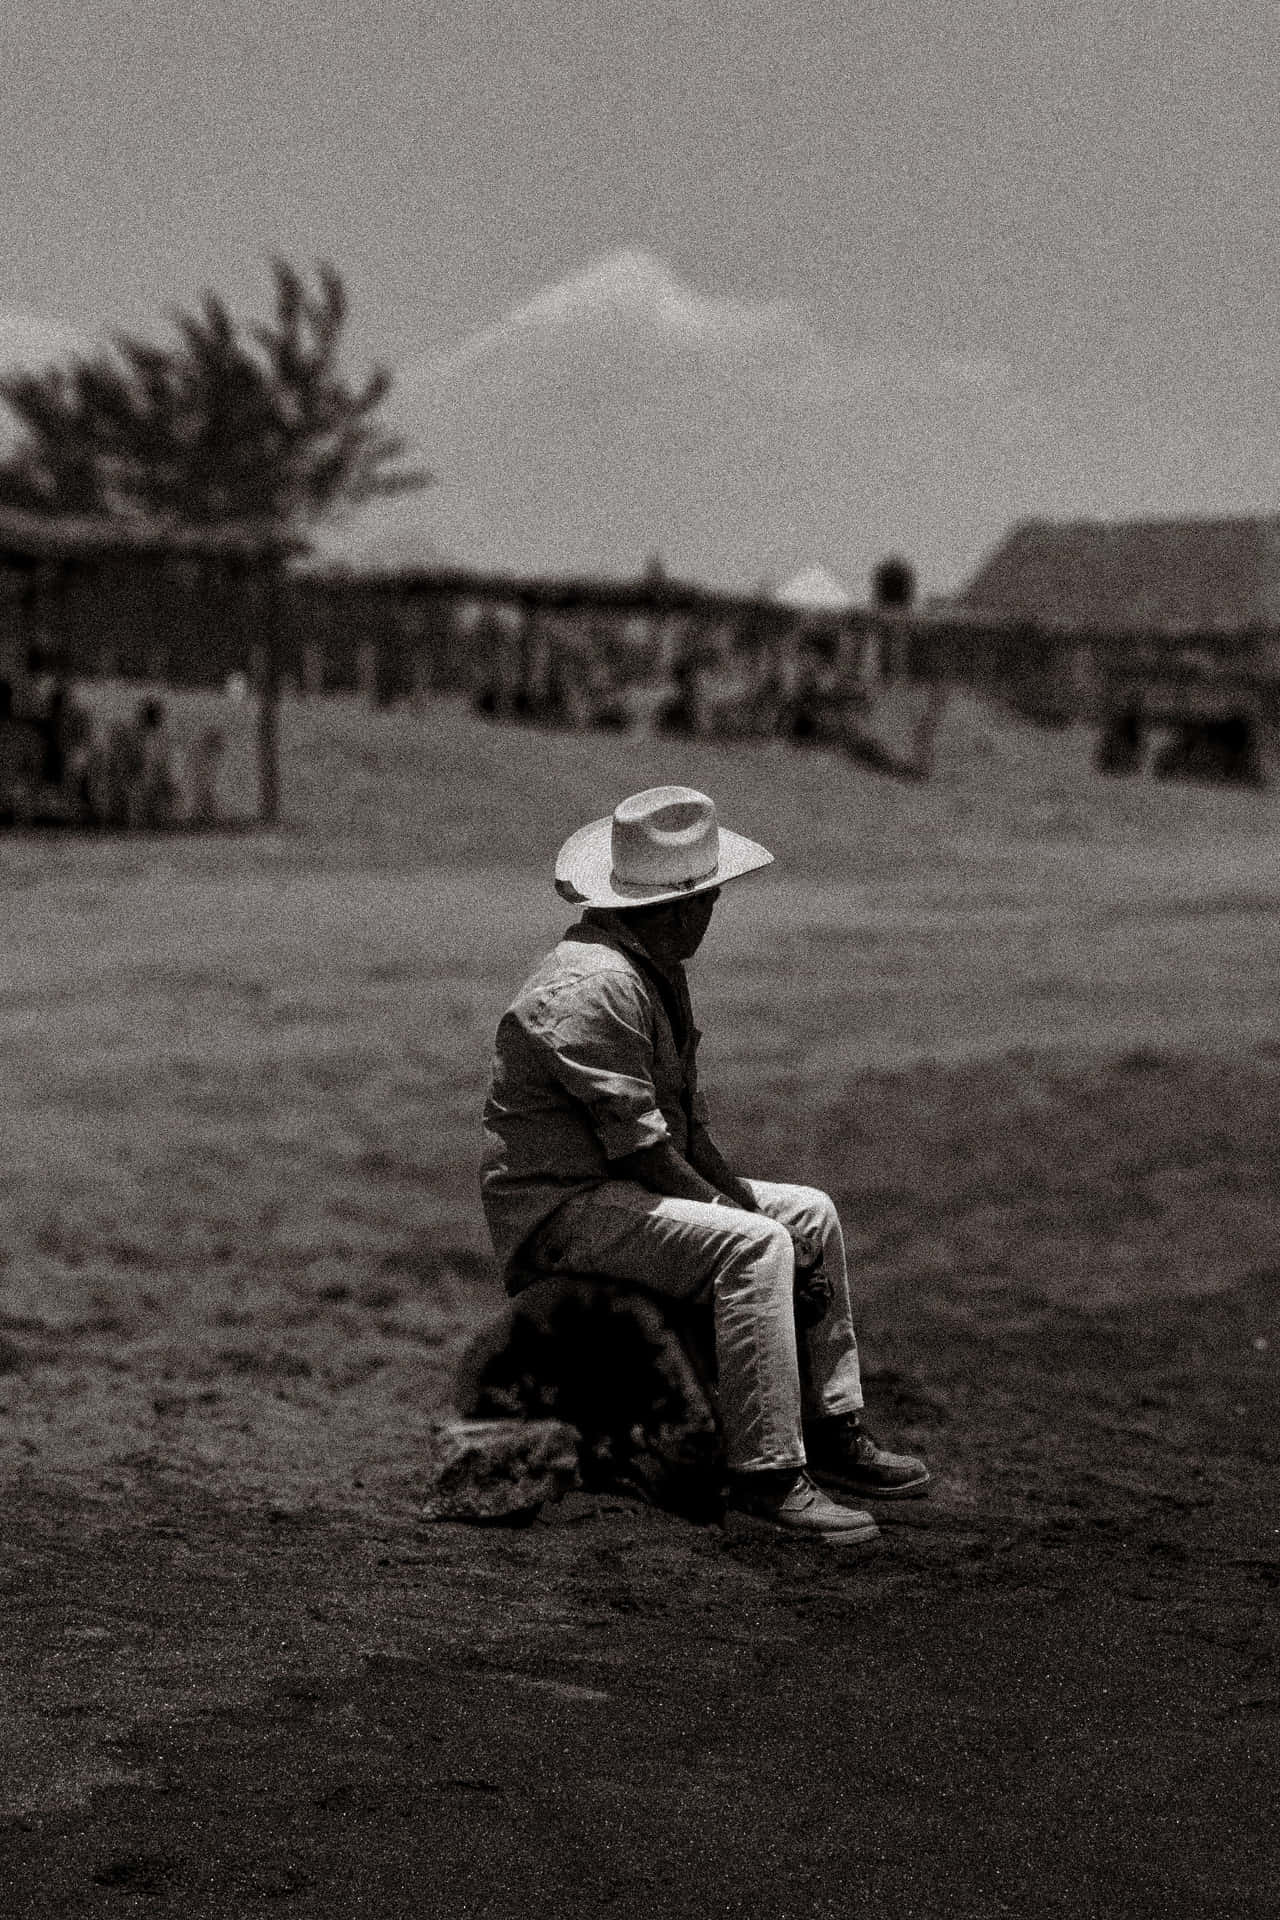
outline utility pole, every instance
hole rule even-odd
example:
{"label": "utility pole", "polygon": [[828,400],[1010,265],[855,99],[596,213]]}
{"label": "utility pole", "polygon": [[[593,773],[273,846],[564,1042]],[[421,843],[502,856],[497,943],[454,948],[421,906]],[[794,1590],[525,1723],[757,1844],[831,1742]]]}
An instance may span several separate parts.
{"label": "utility pole", "polygon": [[259,825],[272,828],[279,824],[281,795],[279,733],[279,711],[282,673],[282,630],[284,607],[284,562],[279,552],[271,552],[264,557],[263,588],[262,674],[258,695],[258,727]]}

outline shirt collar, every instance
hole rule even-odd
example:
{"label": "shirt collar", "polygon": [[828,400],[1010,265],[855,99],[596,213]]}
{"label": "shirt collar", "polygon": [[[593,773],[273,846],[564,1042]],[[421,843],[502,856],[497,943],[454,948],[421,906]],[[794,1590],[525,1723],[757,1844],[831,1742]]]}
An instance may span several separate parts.
{"label": "shirt collar", "polygon": [[609,942],[635,954],[650,966],[666,976],[678,987],[683,984],[685,977],[683,965],[679,962],[663,963],[654,957],[628,925],[625,917],[608,909],[586,908],[579,924],[588,927],[595,933],[604,935]]}

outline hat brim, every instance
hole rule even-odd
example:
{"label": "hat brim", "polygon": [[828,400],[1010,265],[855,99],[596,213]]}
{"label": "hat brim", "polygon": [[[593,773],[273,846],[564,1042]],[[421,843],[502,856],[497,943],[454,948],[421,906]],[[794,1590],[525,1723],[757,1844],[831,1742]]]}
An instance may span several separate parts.
{"label": "hat brim", "polygon": [[639,907],[687,897],[716,888],[772,863],[774,856],[760,844],[723,827],[718,832],[719,859],[715,869],[691,883],[656,887],[616,882],[612,867],[612,815],[579,828],[561,847],[555,865],[555,890],[573,904],[618,908]]}

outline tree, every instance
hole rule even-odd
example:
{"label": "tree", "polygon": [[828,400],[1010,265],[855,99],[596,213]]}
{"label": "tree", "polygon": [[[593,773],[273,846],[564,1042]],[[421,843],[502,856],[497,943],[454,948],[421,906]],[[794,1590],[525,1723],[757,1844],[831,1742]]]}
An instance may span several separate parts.
{"label": "tree", "polygon": [[22,438],[12,455],[0,463],[0,502],[43,513],[152,514],[190,526],[238,520],[265,521],[299,535],[370,499],[423,487],[431,476],[401,464],[407,444],[376,418],[391,386],[391,375],[379,366],[358,386],[344,379],[337,362],[349,304],[340,274],[327,262],[317,266],[315,288],[285,260],[271,262],[276,299],[273,321],[243,326],[212,291],[205,294],[197,312],[171,315],[177,338],[170,346],[118,334],[109,350],[65,367],[0,377],[0,396],[14,416]]}

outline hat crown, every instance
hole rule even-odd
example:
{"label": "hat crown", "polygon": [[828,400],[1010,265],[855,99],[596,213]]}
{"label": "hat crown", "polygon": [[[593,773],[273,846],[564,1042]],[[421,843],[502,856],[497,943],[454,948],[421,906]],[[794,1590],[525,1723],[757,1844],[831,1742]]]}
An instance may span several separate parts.
{"label": "hat crown", "polygon": [[716,872],[720,857],[718,821],[714,803],[707,795],[687,787],[665,786],[645,790],[622,801],[613,812],[611,831],[612,878],[617,886],[652,888],[694,886]]}

